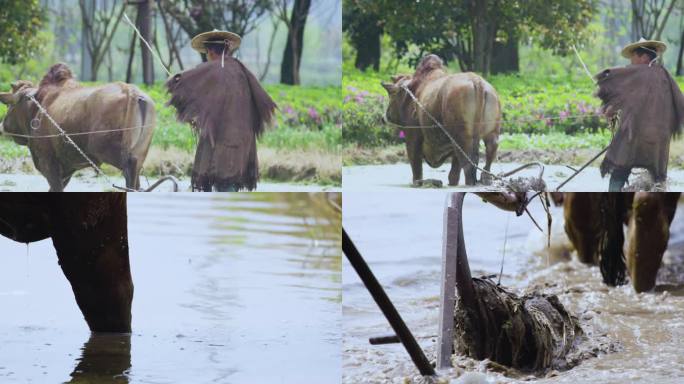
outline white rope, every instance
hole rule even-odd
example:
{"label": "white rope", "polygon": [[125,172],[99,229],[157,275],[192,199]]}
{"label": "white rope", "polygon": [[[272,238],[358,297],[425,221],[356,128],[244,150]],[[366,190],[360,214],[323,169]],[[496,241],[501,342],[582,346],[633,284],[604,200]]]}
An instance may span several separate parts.
{"label": "white rope", "polygon": [[[474,122],[473,125],[482,125],[486,124],[499,123],[507,125],[514,125],[520,123],[529,123],[553,120],[579,120],[598,116],[597,114],[585,113],[586,114],[570,115],[566,116],[558,115],[536,118],[525,118],[505,120],[489,120],[477,122]],[[422,129],[437,128],[437,125],[403,125],[390,121],[385,111],[384,118],[385,122],[389,125],[391,125],[397,128],[410,129]],[[448,128],[458,128],[467,125],[464,123],[462,124],[442,125]]]}
{"label": "white rope", "polygon": [[574,51],[576,55],[583,67],[585,72],[594,84],[597,84],[596,80],[594,78],[591,74],[586,65],[582,59],[574,44],[571,46]]}
{"label": "white rope", "polygon": [[[103,130],[87,132],[66,133],[65,136],[80,136],[94,134],[109,133],[139,129],[140,129],[152,126],[151,124],[144,125],[126,128],[116,129]],[[61,133],[55,134],[39,135],[19,134],[6,132],[2,132],[0,135],[33,139],[52,138],[56,137],[63,136]],[[31,121],[33,125],[35,119]]]}
{"label": "white rope", "polygon": [[124,18],[127,23],[132,27],[139,38],[140,38],[150,51],[157,59],[168,75],[168,77],[172,75],[170,71],[167,69],[162,60],[156,52],[152,49],[150,45],[142,36],[137,28],[131,21],[128,17],[124,11]]}
{"label": "white rope", "polygon": [[485,169],[480,167],[472,161],[470,157],[465,151],[450,134],[447,130],[422,104],[410,90],[406,85],[402,85],[401,87],[412,99],[425,114],[438,126],[451,142],[454,148],[456,148],[465,158],[472,167],[497,179],[502,181],[502,177],[491,172]]}
{"label": "white rope", "polygon": [[64,137],[65,141],[75,148],[80,155],[89,163],[92,168],[96,171],[97,175],[101,175],[104,176],[108,183],[112,184],[111,180],[108,177],[81,149],[48,113],[46,109],[36,100],[32,94],[26,94],[29,98],[38,108],[40,113],[47,117],[50,122],[56,127],[60,134],[58,135]]}

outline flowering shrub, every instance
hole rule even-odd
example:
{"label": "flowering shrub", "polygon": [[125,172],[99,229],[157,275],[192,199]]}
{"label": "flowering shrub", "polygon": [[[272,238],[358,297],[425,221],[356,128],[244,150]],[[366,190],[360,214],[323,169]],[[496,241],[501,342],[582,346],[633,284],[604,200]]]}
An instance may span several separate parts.
{"label": "flowering shrub", "polygon": [[343,119],[344,123],[343,134],[343,143],[348,144],[355,144],[368,147],[388,145],[401,143],[401,133],[396,130],[384,124],[382,120],[386,106],[386,97],[382,95],[372,94],[367,91],[358,89],[352,86],[347,85],[343,105]]}

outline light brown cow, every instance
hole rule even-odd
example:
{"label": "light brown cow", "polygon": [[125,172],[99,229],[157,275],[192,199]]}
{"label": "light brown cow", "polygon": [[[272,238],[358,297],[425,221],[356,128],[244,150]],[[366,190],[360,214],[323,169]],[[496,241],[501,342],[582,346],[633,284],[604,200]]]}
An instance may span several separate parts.
{"label": "light brown cow", "polygon": [[38,109],[28,95],[34,96],[61,127],[97,166],[106,163],[122,170],[128,188],[139,189],[139,174],[149,148],[156,123],[156,114],[152,99],[133,85],[122,83],[114,83],[91,87],[81,86],[73,77],[68,67],[62,63],[53,65],[37,87],[27,81],[20,81],[12,84],[12,92],[0,94],[0,101],[10,107],[0,127],[18,144],[28,146],[36,168],[46,177],[52,191],[63,191],[74,172],[89,166],[87,160],[62,137],[38,137],[59,134],[58,129]]}
{"label": "light brown cow", "polygon": [[[414,184],[419,184],[422,177],[422,161],[424,158],[433,169],[440,166],[451,156],[452,166],[449,175],[449,185],[458,185],[461,169],[463,167],[467,185],[474,185],[477,181],[475,168],[471,163],[478,164],[480,139],[484,140],[486,148],[486,161],[484,167],[488,172],[496,155],[500,131],[501,109],[498,96],[494,88],[479,76],[473,73],[448,74],[439,56],[429,55],[423,58],[412,76],[395,76],[392,83],[382,83],[390,98],[386,115],[391,122],[400,126],[436,126],[430,114],[441,123],[467,155],[470,161],[458,150],[440,128],[405,128],[407,152],[412,170]],[[427,110],[418,107],[405,90],[410,90]],[[487,174],[482,174],[482,180],[487,179]]]}

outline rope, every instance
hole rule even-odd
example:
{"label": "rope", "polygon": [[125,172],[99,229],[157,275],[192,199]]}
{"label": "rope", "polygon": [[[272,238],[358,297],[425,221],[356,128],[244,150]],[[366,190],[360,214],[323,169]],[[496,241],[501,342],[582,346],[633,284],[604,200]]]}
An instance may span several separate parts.
{"label": "rope", "polygon": [[402,85],[401,87],[411,98],[416,104],[442,131],[447,137],[455,148],[464,156],[470,165],[476,169],[497,179],[502,180],[503,178],[485,169],[480,167],[470,159],[470,157],[456,141],[450,134],[447,130],[422,104],[408,88],[406,85]]}
{"label": "rope", "polygon": [[167,69],[159,55],[152,49],[150,45],[142,36],[137,28],[131,21],[128,17],[126,13],[123,14],[124,18],[127,23],[131,26],[137,35],[142,41],[150,51],[152,53],[169,76],[172,76],[171,72]]}
{"label": "rope", "polygon": [[[579,114],[577,115],[573,115],[563,116],[559,115],[540,118],[525,118],[505,120],[491,120],[473,123],[476,125],[480,125],[494,123],[500,123],[508,125],[512,125],[518,123],[528,123],[549,120],[578,120],[598,116],[595,114]],[[387,124],[396,127],[394,128],[409,129],[423,129],[436,128],[438,125],[403,125],[390,121],[385,111],[384,120]],[[461,124],[453,125],[444,125],[445,127],[454,128],[464,127],[465,123]]]}
{"label": "rope", "polygon": [[81,149],[69,136],[59,125],[48,113],[46,109],[37,101],[33,95],[29,93],[27,95],[32,102],[36,105],[39,110],[39,113],[47,117],[51,124],[55,126],[59,132],[58,136],[62,136],[67,143],[74,147],[77,151],[89,164],[96,172],[96,174],[104,176],[108,183],[113,185],[109,178]]}
{"label": "rope", "polygon": [[[504,178],[508,177],[526,168],[533,166],[540,166],[540,172],[537,179],[543,181],[544,165],[538,162],[525,164],[505,173],[497,175],[487,170],[480,167],[472,161],[463,149],[449,133],[443,124],[439,121],[427,110],[405,84],[400,87],[410,96],[413,101],[436,125],[430,126],[401,126],[388,120],[385,113],[385,120],[388,124],[398,126],[404,128],[430,128],[439,127],[447,137],[455,148],[465,157],[469,164],[478,170],[495,178],[500,181],[505,182]],[[555,188],[558,191],[599,157],[609,149],[609,144],[570,176]],[[612,121],[611,125],[616,126],[616,121]],[[589,116],[585,114],[575,116]],[[483,124],[483,121],[478,124]]]}
{"label": "rope", "polygon": [[[124,131],[139,129],[148,127],[153,126],[150,124],[126,128],[116,129],[103,130],[87,132],[65,133],[66,136],[80,136],[94,134],[108,133]],[[2,132],[1,135],[4,135],[12,137],[18,137],[32,139],[52,138],[62,136],[64,135],[60,133],[56,134],[39,135],[19,134],[6,132]]]}

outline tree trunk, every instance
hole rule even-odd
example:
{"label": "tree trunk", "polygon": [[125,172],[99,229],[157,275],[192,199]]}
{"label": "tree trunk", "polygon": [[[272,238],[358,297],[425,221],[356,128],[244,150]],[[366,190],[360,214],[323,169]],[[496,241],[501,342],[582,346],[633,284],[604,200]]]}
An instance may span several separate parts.
{"label": "tree trunk", "polygon": [[[138,13],[139,17],[137,18],[139,23],[138,28],[145,41],[152,41],[151,36],[151,0],[141,1],[138,5]],[[151,52],[144,43],[140,41],[142,60],[142,64],[143,82],[147,85],[152,85],[154,82],[154,78]]]}
{"label": "tree trunk", "polygon": [[375,71],[379,71],[381,54],[381,42],[382,30],[377,27],[373,28],[368,28],[367,32],[370,33],[359,37],[356,45],[357,55],[355,61],[355,67],[363,71],[372,66]]}
{"label": "tree trunk", "polygon": [[472,55],[473,57],[473,66],[472,70],[486,76],[490,73],[490,66],[494,41],[494,37],[496,33],[496,28],[492,25],[492,21],[487,18],[487,7],[488,5],[486,0],[473,1],[471,8],[473,43]]}
{"label": "tree trunk", "polygon": [[[135,44],[138,39],[136,34],[134,32],[132,38],[129,48],[129,56],[127,65],[126,76],[126,83],[132,83],[132,71],[133,63],[135,55],[135,48],[136,44]],[[137,25],[137,20],[136,23]]]}
{"label": "tree trunk", "polygon": [[682,34],[680,40],[680,45],[676,69],[676,75],[679,76],[683,76],[684,74],[684,62],[683,64],[684,56],[684,31],[683,29]]}
{"label": "tree trunk", "polygon": [[519,72],[518,38],[510,37],[506,43],[494,42],[494,49],[492,55],[491,74],[504,73]]}
{"label": "tree trunk", "polygon": [[[92,55],[88,46],[88,42],[90,41],[90,35],[92,32],[86,23],[82,23],[81,44],[81,71],[80,78],[93,81],[96,80],[96,74],[92,73],[93,60]],[[85,13],[83,17],[87,17],[91,21],[94,17],[94,2],[86,2],[85,7],[82,11]]]}
{"label": "tree trunk", "polygon": [[311,4],[311,0],[295,0],[291,14],[288,32],[288,38],[281,65],[281,84],[299,85],[301,81],[299,73],[301,59],[303,48],[303,43],[304,29]]}

